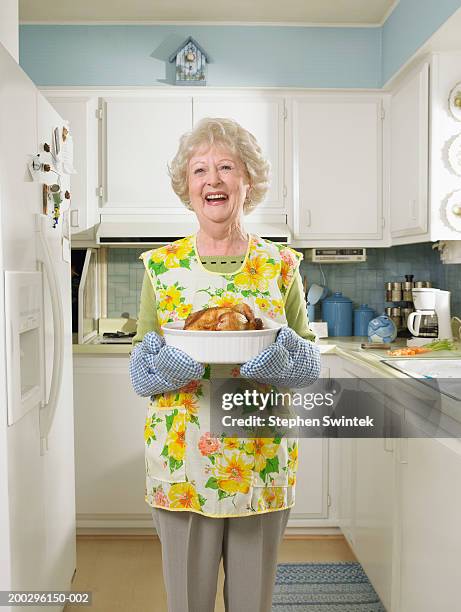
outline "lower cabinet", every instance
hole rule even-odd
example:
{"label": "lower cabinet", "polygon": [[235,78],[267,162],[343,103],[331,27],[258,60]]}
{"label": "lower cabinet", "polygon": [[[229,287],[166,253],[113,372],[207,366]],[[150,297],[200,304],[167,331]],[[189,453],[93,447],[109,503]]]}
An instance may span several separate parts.
{"label": "lower cabinet", "polygon": [[362,563],[368,576],[386,609],[390,609],[392,590],[393,545],[395,493],[395,465],[393,447],[393,441],[380,438],[371,439],[355,439],[355,509],[354,550],[357,556]]}
{"label": "lower cabinet", "polygon": [[459,596],[461,541],[461,440],[444,438],[436,439],[410,439],[401,441],[399,508],[400,516],[400,586],[395,612],[452,612],[460,608]]}
{"label": "lower cabinet", "polygon": [[[74,359],[74,395],[75,417],[77,526],[81,529],[117,529],[150,528],[151,518],[148,507],[144,501],[144,458],[143,433],[147,398],[138,397],[132,389],[128,371],[129,358],[128,354],[101,355],[75,354]],[[303,528],[312,524],[319,528],[328,514],[328,439],[300,439],[297,481],[296,504],[290,515],[289,527]],[[322,377],[329,377],[329,369],[325,366],[322,371]]]}
{"label": "lower cabinet", "polygon": [[[401,438],[339,439],[338,465],[339,525],[388,612],[450,612],[459,608],[459,558],[461,551],[461,486],[461,438],[449,438],[449,432],[455,430],[448,417],[425,411],[424,404],[428,399],[428,391],[423,386],[395,384],[390,379],[389,386],[380,386],[388,409],[394,419],[398,418],[406,436]],[[368,388],[379,375],[374,370],[343,359],[343,375],[357,377],[357,387]],[[445,425],[446,437],[440,438],[429,437],[434,427],[434,419]],[[426,420],[421,414],[430,415],[431,421]]]}
{"label": "lower cabinet", "polygon": [[128,355],[101,356],[97,355],[74,355],[74,392],[76,463],[76,498],[77,526],[81,528],[105,528],[122,526],[135,527],[144,519],[151,519],[144,501],[144,466],[143,433],[145,417],[146,398],[138,397],[132,389],[128,371]]}

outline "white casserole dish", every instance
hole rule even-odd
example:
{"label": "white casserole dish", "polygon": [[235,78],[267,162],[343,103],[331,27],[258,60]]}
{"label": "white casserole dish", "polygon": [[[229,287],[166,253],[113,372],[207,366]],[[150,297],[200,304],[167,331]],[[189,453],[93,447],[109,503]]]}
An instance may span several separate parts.
{"label": "white casserole dish", "polygon": [[264,329],[260,330],[230,331],[217,331],[183,330],[184,321],[169,323],[162,326],[166,344],[177,348],[183,351],[200,363],[223,364],[242,364],[254,357],[275,341],[278,331],[286,324],[281,324],[265,317],[261,317]]}

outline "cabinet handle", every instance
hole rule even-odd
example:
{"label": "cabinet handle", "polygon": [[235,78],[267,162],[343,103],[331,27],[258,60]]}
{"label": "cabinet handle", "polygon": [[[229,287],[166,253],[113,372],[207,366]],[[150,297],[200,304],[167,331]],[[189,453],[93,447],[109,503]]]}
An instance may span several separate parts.
{"label": "cabinet handle", "polygon": [[394,450],[394,442],[392,438],[384,437],[383,440],[384,451],[387,452],[393,452]]}
{"label": "cabinet handle", "polygon": [[417,203],[416,199],[412,199],[411,201],[410,199],[410,218],[414,220],[418,219],[417,218]]}
{"label": "cabinet handle", "polygon": [[402,464],[407,464],[408,462],[408,438],[402,438],[404,437],[400,438],[399,459],[399,463]]}
{"label": "cabinet handle", "polygon": [[79,210],[77,209],[75,209],[70,211],[70,223],[71,227],[79,227]]}
{"label": "cabinet handle", "polygon": [[310,227],[311,223],[311,212],[308,208],[308,210],[306,210],[306,226],[309,227]]}

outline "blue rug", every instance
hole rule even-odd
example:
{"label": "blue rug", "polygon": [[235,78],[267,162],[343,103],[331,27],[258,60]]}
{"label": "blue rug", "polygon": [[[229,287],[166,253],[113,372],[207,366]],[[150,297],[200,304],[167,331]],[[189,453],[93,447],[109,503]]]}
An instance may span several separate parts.
{"label": "blue rug", "polygon": [[332,563],[279,564],[277,569],[276,582],[274,591],[272,608],[273,612],[385,612],[385,609],[360,564],[356,562]]}

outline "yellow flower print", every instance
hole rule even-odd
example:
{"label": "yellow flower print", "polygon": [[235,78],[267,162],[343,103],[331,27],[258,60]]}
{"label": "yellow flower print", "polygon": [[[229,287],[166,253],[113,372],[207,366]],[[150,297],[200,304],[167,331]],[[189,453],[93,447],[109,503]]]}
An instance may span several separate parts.
{"label": "yellow flower print", "polygon": [[273,299],[271,301],[273,309],[276,314],[282,314],[283,312],[283,301],[279,299]]}
{"label": "yellow flower print", "polygon": [[169,410],[179,405],[175,399],[177,393],[166,393],[159,396],[155,404],[156,408],[164,410]]}
{"label": "yellow flower print", "polygon": [[245,451],[250,454],[254,455],[254,469],[258,472],[262,471],[265,467],[268,459],[275,457],[278,451],[279,445],[274,443],[272,438],[255,438],[248,441],[245,446]]}
{"label": "yellow flower print", "polygon": [[236,275],[234,280],[235,284],[244,289],[263,291],[268,290],[268,281],[276,276],[280,268],[280,264],[276,263],[272,263],[266,258],[262,256],[257,256],[248,259],[242,271]]}
{"label": "yellow flower print", "polygon": [[181,293],[175,286],[171,286],[160,290],[160,296],[159,309],[164,310],[173,311],[180,303]]}
{"label": "yellow flower print", "polygon": [[239,303],[239,299],[238,296],[230,292],[224,292],[220,295],[216,295],[211,298],[210,303],[211,306],[226,307],[231,307]]}
{"label": "yellow flower print", "polygon": [[170,508],[186,508],[200,511],[201,509],[197,492],[194,486],[189,482],[185,482],[183,483],[176,483],[172,485],[168,493],[168,495],[170,502]]}
{"label": "yellow flower print", "polygon": [[[160,327],[164,325],[169,322],[171,312],[167,311],[157,310],[157,317],[158,323]],[[164,331],[160,330],[161,334],[162,333]]]}
{"label": "yellow flower print", "polygon": [[291,265],[285,261],[283,260],[282,259],[281,268],[281,277],[283,285],[289,285],[294,271]]}
{"label": "yellow flower print", "polygon": [[264,298],[256,298],[255,302],[259,307],[260,309],[264,311],[268,311],[270,308],[270,302],[268,299]]}
{"label": "yellow flower print", "polygon": [[185,426],[185,414],[176,415],[166,438],[166,444],[168,447],[168,455],[173,457],[176,461],[180,461],[184,460],[186,446],[185,433],[186,433]]}
{"label": "yellow flower print", "polygon": [[293,471],[293,472],[297,470],[298,464],[298,445],[294,444],[293,448],[289,451],[288,464],[288,466],[289,470]]}
{"label": "yellow flower print", "polygon": [[265,509],[272,509],[279,508],[283,507],[284,503],[284,487],[264,487],[262,494],[262,498],[264,505]]}
{"label": "yellow flower print", "polygon": [[185,319],[188,317],[192,310],[192,304],[179,304],[179,305],[176,310],[179,319]]}
{"label": "yellow flower print", "polygon": [[147,417],[145,422],[144,433],[144,437],[145,443],[148,443],[151,439],[155,440],[155,436],[154,429],[151,424],[153,420],[149,417]]}
{"label": "yellow flower print", "polygon": [[237,450],[239,447],[240,442],[238,438],[224,438],[224,450]]}
{"label": "yellow flower print", "polygon": [[180,267],[180,261],[187,259],[190,255],[193,248],[192,243],[189,238],[184,239],[173,243],[154,251],[151,258],[155,263],[162,263],[162,261],[167,269]]}
{"label": "yellow flower print", "polygon": [[198,410],[197,400],[192,393],[180,393],[177,401],[177,405],[183,406],[186,408],[188,415],[197,414]]}
{"label": "yellow flower print", "polygon": [[243,453],[234,452],[228,455],[224,455],[222,460],[216,470],[216,476],[218,487],[222,490],[229,494],[242,493],[246,494],[249,491],[252,477],[252,459]]}

